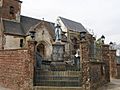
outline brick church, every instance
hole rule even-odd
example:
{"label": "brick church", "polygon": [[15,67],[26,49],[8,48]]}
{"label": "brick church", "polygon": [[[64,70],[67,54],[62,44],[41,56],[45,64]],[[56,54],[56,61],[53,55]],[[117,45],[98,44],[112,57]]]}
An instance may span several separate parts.
{"label": "brick church", "polygon": [[[0,19],[1,17],[0,24],[0,49],[17,49],[26,48],[27,46],[27,41],[30,40],[29,33],[29,31],[34,29],[36,32],[35,41],[36,39],[37,43],[36,48],[41,50],[40,54],[46,59],[49,59],[52,53],[52,44],[54,43],[55,39],[55,24],[51,22],[46,21],[33,18],[21,15],[21,7],[22,1],[18,0],[0,0]],[[79,38],[80,32],[84,31],[87,32],[87,31],[82,24],[68,19],[62,17],[58,17],[57,21],[61,27],[62,31],[62,41],[65,45],[65,47],[66,55],[69,56],[69,52],[71,55],[75,55],[76,52],[79,46],[78,41],[80,40]]]}
{"label": "brick church", "polygon": [[[21,7],[22,1],[18,0],[0,0],[0,86],[8,88],[12,90],[69,90],[96,90],[97,87],[110,82],[110,73],[113,77],[117,77],[116,64],[116,50],[109,50],[109,45],[104,44],[104,37],[101,37],[99,42],[89,33],[81,23],[70,20],[62,17],[58,17],[56,21],[61,31],[59,35],[61,36],[60,41],[56,43],[56,33],[55,31],[56,27],[56,23],[51,22],[43,20],[33,18],[26,16],[21,15]],[[34,38],[31,38],[30,31],[36,32]],[[62,61],[53,61],[58,59],[62,57]],[[59,50],[59,46],[63,46],[65,47]],[[37,66],[37,64],[41,65],[39,69]],[[37,57],[37,52],[39,54]]]}

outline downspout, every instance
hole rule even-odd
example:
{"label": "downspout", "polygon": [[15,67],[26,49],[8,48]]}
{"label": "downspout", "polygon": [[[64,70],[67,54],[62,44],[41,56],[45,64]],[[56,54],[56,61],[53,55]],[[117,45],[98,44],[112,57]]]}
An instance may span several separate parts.
{"label": "downspout", "polygon": [[4,42],[3,44],[4,40],[4,33],[3,26],[2,13],[2,6],[0,6],[0,17],[1,29],[0,27],[1,31],[1,38],[2,44],[1,48],[3,51],[4,47]]}

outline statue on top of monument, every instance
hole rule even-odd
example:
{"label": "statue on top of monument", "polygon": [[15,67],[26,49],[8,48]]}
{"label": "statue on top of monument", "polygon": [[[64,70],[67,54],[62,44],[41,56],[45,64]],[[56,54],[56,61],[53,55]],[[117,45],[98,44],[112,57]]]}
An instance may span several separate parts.
{"label": "statue on top of monument", "polygon": [[57,26],[55,28],[55,37],[56,41],[61,41],[61,33],[62,31],[59,25],[57,23]]}

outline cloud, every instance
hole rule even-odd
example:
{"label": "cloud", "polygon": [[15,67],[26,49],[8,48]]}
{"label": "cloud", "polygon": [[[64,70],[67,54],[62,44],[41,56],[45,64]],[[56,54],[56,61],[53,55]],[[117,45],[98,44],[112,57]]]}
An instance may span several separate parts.
{"label": "cloud", "polygon": [[118,38],[120,38],[120,18],[120,9],[119,11],[120,5],[119,6],[120,0],[33,0],[35,1],[29,0],[24,0],[22,6],[22,14],[27,16],[31,16],[37,18],[44,18],[49,21],[53,21],[54,22],[57,16],[62,16],[81,23],[86,27],[94,30],[94,31],[99,37],[101,34],[105,34],[107,38],[108,37],[119,43]]}

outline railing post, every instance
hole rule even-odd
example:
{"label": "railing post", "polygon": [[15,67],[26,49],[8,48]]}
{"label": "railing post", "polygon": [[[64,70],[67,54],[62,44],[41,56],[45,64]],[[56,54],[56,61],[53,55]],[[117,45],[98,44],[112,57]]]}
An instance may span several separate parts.
{"label": "railing post", "polygon": [[110,64],[110,74],[111,78],[116,78],[117,76],[117,65],[116,54],[116,50],[109,50],[109,54]]}
{"label": "railing post", "polygon": [[29,84],[29,89],[27,90],[32,90],[33,88],[33,86],[34,82],[33,84],[34,80],[34,72],[35,58],[35,45],[36,41],[32,40],[34,41],[30,40],[32,41],[28,41],[28,51],[29,61],[29,65],[25,65],[27,66],[29,70],[27,71],[29,74],[28,78],[30,83]]}
{"label": "railing post", "polygon": [[81,71],[82,69],[82,86],[83,90],[90,90],[90,72],[89,59],[89,45],[88,41],[84,40],[85,41],[81,41],[80,44],[80,58],[82,67]]}
{"label": "railing post", "polygon": [[110,66],[109,53],[109,45],[107,45],[103,44],[102,47],[102,58],[106,65],[106,74],[105,79],[106,77],[106,82],[110,82]]}

